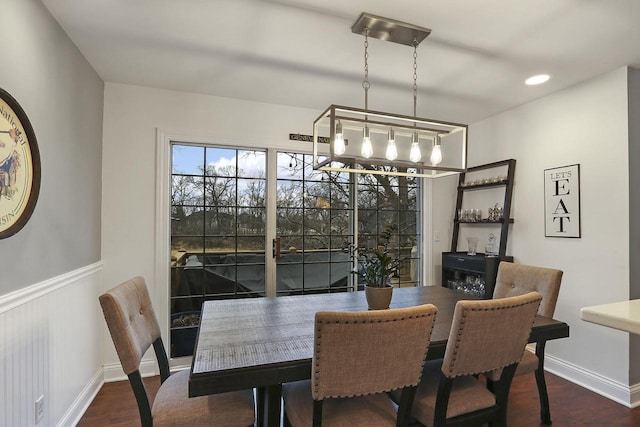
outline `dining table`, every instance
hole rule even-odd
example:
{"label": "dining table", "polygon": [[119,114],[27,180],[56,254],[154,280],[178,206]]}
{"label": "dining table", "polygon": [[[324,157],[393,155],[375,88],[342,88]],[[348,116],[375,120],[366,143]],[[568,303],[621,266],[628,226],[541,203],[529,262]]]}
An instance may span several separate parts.
{"label": "dining table", "polygon": [[[313,350],[315,313],[319,311],[360,311],[369,309],[363,291],[305,295],[204,301],[190,373],[189,386],[189,396],[193,397],[253,388],[257,390],[257,413],[258,425],[271,426],[280,425],[281,405],[281,388],[283,383],[311,378],[311,369]],[[407,288],[394,288],[390,308],[401,308],[430,303],[435,305],[438,309],[427,355],[428,360],[443,358],[445,351],[456,303],[461,300],[478,298],[444,287],[438,286],[420,286]],[[544,369],[544,351],[546,341],[569,337],[569,325],[561,321],[537,315],[528,341],[537,343],[536,350],[539,361],[539,369]]]}

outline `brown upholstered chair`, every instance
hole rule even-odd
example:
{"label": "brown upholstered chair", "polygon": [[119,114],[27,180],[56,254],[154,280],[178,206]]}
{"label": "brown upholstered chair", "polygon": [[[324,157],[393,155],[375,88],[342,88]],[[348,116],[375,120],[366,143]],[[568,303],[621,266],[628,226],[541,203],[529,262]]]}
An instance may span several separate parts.
{"label": "brown upholstered chair", "polygon": [[[429,343],[437,308],[430,304],[410,308],[354,312],[317,312],[315,320],[314,349],[311,380],[284,384],[283,393],[285,416],[285,425],[298,427],[327,425],[334,426],[401,426],[407,424],[413,395],[420,378]],[[400,389],[401,399],[397,414],[391,401],[385,392]]]}
{"label": "brown upholstered chair", "polygon": [[[421,423],[428,426],[478,426],[488,423],[493,426],[505,426],[508,395],[513,375],[526,346],[541,298],[537,292],[520,296],[495,300],[459,301],[456,305],[453,322],[443,359],[426,362],[421,382],[417,389],[411,413]],[[493,380],[490,387],[479,377],[481,373]]]}
{"label": "brown upholstered chair", "polygon": [[[194,398],[188,398],[188,387],[189,371],[186,370],[170,375],[168,361],[161,337],[159,327],[144,279],[140,277],[135,277],[103,294],[99,298],[103,313],[123,369],[128,377],[138,404],[142,426],[204,426],[245,427],[253,424],[255,417],[253,391],[249,390]],[[142,357],[152,344],[159,364],[161,384],[151,407],[139,369]]]}
{"label": "brown upholstered chair", "polygon": [[[542,295],[542,300],[537,314],[548,317],[553,317],[563,274],[561,270],[503,262],[499,266],[493,298],[501,298],[523,294],[532,291],[536,291]],[[539,395],[541,420],[545,424],[551,424],[549,402],[544,373],[544,357],[539,357],[531,351],[526,351],[516,370],[515,376],[534,372]],[[545,342],[538,342],[536,346],[536,354],[544,355]]]}

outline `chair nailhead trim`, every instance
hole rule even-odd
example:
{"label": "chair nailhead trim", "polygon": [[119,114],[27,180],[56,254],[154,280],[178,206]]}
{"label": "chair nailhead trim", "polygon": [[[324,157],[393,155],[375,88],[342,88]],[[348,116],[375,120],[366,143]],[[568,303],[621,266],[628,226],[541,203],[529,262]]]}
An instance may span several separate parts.
{"label": "chair nailhead trim", "polygon": [[[320,354],[321,338],[321,329],[320,325],[327,324],[347,324],[388,323],[406,319],[416,319],[430,317],[434,317],[437,313],[430,313],[426,314],[422,314],[418,315],[406,316],[400,318],[381,320],[383,319],[372,320],[350,321],[346,320],[326,321],[316,321],[317,343],[314,352],[316,359],[316,369],[314,372],[315,381],[317,384],[321,359],[319,355]],[[334,395],[328,396],[325,398],[346,398],[353,397],[356,395]],[[427,361],[428,345],[425,349],[423,360]],[[417,386],[421,378],[422,372],[421,372],[418,381],[410,386]],[[432,322],[429,336],[431,336],[435,322]],[[381,392],[390,392],[394,390],[388,389]],[[367,393],[362,396],[376,394],[378,393]],[[318,387],[316,384],[315,390],[316,394],[318,391]]]}
{"label": "chair nailhead trim", "polygon": [[[505,306],[486,308],[465,308],[461,318],[460,327],[458,331],[452,359],[448,367],[448,375],[449,378],[457,359],[460,343],[460,338],[462,334],[462,330],[464,329],[465,322],[468,312],[476,312],[493,311],[502,310],[508,308],[514,308],[524,306],[538,302],[539,303],[542,298],[538,298],[538,299],[530,301],[517,304],[513,304]],[[473,375],[482,374],[485,372],[476,372],[469,374],[464,375]],[[511,364],[507,364],[495,369],[503,369]],[[534,324],[532,319],[531,326]]]}

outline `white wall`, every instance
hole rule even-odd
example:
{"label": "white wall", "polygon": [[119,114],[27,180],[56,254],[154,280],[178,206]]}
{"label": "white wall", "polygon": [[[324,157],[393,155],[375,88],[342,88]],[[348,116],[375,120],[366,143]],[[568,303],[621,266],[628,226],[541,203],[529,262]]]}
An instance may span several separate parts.
{"label": "white wall", "polygon": [[102,383],[102,334],[104,327],[97,299],[102,285],[100,256],[101,173],[103,82],[39,0],[2,0],[0,7],[0,39],[3,43],[0,71],[0,86],[15,97],[28,116],[35,132],[40,152],[42,179],[39,198],[34,213],[24,228],[13,236],[0,240],[0,389],[0,426],[35,426],[34,403],[39,396],[44,396],[44,416],[40,425],[73,425]]}
{"label": "white wall", "polygon": [[[105,88],[103,158],[103,227],[102,254],[105,261],[104,278],[107,287],[114,286],[136,275],[141,275],[147,280],[162,328],[166,333],[168,321],[166,294],[168,283],[157,283],[155,275],[157,258],[155,229],[156,147],[157,131],[185,135],[189,138],[206,139],[213,143],[220,140],[251,144],[256,147],[267,147],[310,150],[312,144],[288,140],[289,133],[312,134],[312,123],[321,112],[277,105],[119,84],[107,83]],[[118,359],[108,337],[106,347],[106,362],[107,380],[121,377]]]}
{"label": "white wall", "polygon": [[[622,68],[470,126],[469,158],[474,165],[510,158],[517,159],[512,215],[515,221],[511,229],[509,254],[514,256],[516,262],[562,269],[564,275],[555,317],[570,324],[570,338],[551,342],[547,344],[548,367],[565,376],[620,401],[629,400],[629,341],[628,334],[580,321],[580,307],[628,299],[629,293],[629,189],[627,99],[627,68]],[[582,239],[546,238],[544,230],[543,169],[580,163],[581,183],[581,213]]]}
{"label": "white wall", "polygon": [[32,124],[40,150],[42,178],[39,198],[32,216],[24,228],[15,235],[0,241],[0,295],[19,289],[96,262],[100,261],[100,213],[103,82],[39,0],[3,0],[0,9],[0,40],[4,40],[0,70],[0,86],[11,94],[21,104]]}
{"label": "white wall", "polygon": [[[629,207],[630,229],[629,237],[630,250],[629,254],[630,266],[630,286],[629,299],[640,299],[640,224],[633,219],[640,217],[640,194],[637,190],[637,186],[640,181],[640,122],[638,118],[640,114],[640,70],[629,69],[629,110],[628,114],[629,128],[629,174],[630,180]],[[630,361],[640,360],[640,335],[630,335]],[[630,363],[630,384],[640,383],[640,363]]]}

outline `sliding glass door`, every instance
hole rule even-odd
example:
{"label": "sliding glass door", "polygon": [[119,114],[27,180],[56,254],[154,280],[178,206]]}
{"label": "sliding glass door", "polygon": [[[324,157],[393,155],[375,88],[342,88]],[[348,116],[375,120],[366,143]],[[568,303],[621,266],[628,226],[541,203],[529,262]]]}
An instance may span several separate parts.
{"label": "sliding glass door", "polygon": [[170,301],[171,323],[171,357],[192,355],[195,327],[198,323],[201,306],[204,300],[265,296],[266,174],[266,151],[177,144],[172,144],[171,208],[171,282]]}
{"label": "sliding glass door", "polygon": [[355,256],[357,247],[376,247],[378,234],[391,224],[394,230],[391,248],[404,264],[396,284],[413,286],[418,282],[419,188],[417,180],[379,175],[361,175],[313,170],[311,154],[173,142],[171,146],[170,230],[171,256],[170,312],[171,316],[171,357],[191,355],[202,302],[207,300],[351,291],[362,287]]}

